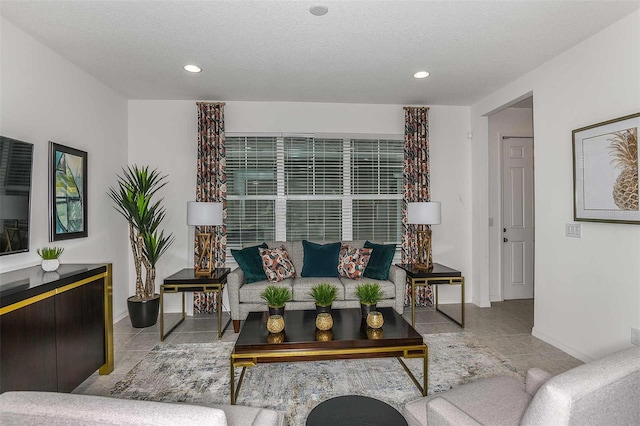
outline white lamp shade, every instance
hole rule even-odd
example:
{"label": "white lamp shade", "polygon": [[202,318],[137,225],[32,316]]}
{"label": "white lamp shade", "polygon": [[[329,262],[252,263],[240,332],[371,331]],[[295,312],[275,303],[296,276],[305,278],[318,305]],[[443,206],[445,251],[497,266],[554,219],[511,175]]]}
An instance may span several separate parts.
{"label": "white lamp shade", "polygon": [[218,202],[188,202],[187,209],[187,225],[194,226],[215,226],[223,224],[223,204]]}
{"label": "white lamp shade", "polygon": [[441,203],[436,201],[430,202],[411,202],[407,203],[407,223],[412,224],[422,224],[429,225],[441,223]]}

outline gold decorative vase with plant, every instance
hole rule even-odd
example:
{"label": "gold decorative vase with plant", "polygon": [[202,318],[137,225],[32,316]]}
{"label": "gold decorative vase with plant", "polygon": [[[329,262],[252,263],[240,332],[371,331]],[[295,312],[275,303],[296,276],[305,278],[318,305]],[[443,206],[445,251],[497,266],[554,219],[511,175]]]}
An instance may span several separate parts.
{"label": "gold decorative vase with plant", "polygon": [[46,272],[51,272],[57,270],[60,264],[59,259],[60,255],[63,253],[64,249],[59,247],[45,247],[41,249],[37,249],[37,253],[42,259],[41,268]]}
{"label": "gold decorative vase with plant", "polygon": [[315,301],[317,314],[324,313],[331,313],[331,308],[333,301],[335,301],[337,297],[337,287],[333,285],[326,283],[321,283],[312,287],[310,294]]}
{"label": "gold decorative vase with plant", "polygon": [[268,305],[269,315],[279,315],[284,316],[284,310],[286,302],[292,299],[292,295],[290,290],[286,287],[279,286],[275,285],[268,285],[265,289],[261,294],[261,298],[265,300]]}
{"label": "gold decorative vase with plant", "polygon": [[360,301],[361,306],[362,318],[366,319],[369,313],[370,312],[375,310],[377,306],[377,302],[383,298],[384,294],[380,287],[378,283],[367,283],[365,284],[361,284],[356,287],[356,295]]}
{"label": "gold decorative vase with plant", "polygon": [[[165,235],[159,228],[166,214],[165,208],[161,204],[163,199],[155,200],[156,193],[167,184],[167,175],[163,175],[156,169],[150,171],[147,166],[141,167],[133,165],[123,169],[123,176],[117,176],[117,186],[109,188],[108,194],[115,204],[115,209],[128,221],[130,242],[136,276],[135,295],[128,298],[127,303],[131,322],[133,327],[139,328],[152,326],[157,322],[159,305],[159,296],[156,292],[155,280],[157,262],[175,240],[172,234]],[[143,267],[145,278],[143,282]]]}

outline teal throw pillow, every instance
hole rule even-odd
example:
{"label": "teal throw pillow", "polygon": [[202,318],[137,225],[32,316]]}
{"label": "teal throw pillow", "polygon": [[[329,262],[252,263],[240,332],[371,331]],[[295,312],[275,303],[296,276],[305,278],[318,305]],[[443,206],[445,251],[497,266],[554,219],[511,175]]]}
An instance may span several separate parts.
{"label": "teal throw pillow", "polygon": [[303,267],[301,277],[338,277],[338,268],[339,254],[341,247],[341,242],[332,243],[323,245],[304,240],[302,240],[304,253]]}
{"label": "teal throw pillow", "polygon": [[366,241],[363,248],[369,248],[373,249],[370,259],[364,272],[363,276],[368,278],[380,280],[388,280],[389,274],[389,270],[394,258],[396,249],[396,244],[377,244]]}
{"label": "teal throw pillow", "polygon": [[251,283],[268,279],[267,278],[263,266],[263,262],[258,249],[261,248],[268,248],[268,244],[264,243],[260,245],[248,247],[241,250],[237,250],[231,249],[231,253],[241,269],[244,272],[246,283]]}

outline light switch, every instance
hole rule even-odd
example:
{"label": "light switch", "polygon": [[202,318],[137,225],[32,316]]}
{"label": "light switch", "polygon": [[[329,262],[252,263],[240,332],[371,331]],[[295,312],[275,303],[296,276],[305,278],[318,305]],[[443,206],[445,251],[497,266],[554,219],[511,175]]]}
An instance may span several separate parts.
{"label": "light switch", "polygon": [[577,224],[571,223],[573,224],[566,224],[565,231],[566,236],[568,237],[577,238],[581,238],[581,224]]}

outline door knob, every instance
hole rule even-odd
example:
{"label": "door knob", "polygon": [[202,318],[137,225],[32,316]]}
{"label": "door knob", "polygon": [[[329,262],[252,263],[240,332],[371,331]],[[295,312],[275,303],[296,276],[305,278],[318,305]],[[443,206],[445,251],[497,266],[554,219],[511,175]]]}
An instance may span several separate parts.
{"label": "door knob", "polygon": [[503,232],[506,232],[506,228],[503,228]]}
{"label": "door knob", "polygon": [[507,238],[503,238],[503,242],[508,242],[508,239]]}

